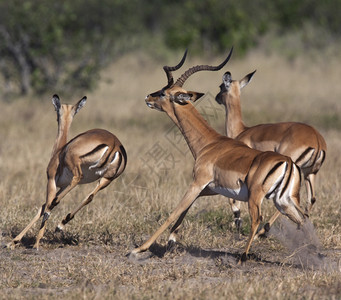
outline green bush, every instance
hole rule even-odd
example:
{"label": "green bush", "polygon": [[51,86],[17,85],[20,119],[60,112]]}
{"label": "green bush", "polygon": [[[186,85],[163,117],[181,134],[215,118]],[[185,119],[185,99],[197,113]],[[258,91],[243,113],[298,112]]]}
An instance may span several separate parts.
{"label": "green bush", "polygon": [[216,0],[152,1],[94,0],[55,1],[35,0],[0,0],[0,71],[4,92],[26,94],[31,92],[40,93],[50,90],[67,92],[79,89],[91,89],[98,80],[100,70],[111,60],[126,51],[138,47],[146,49],[146,39],[151,41],[148,51],[161,40],[168,50],[190,48],[192,53],[225,53],[233,44],[238,48],[238,54],[242,54],[257,44],[263,34],[275,30],[281,35],[308,25],[312,28],[316,28],[321,32],[328,32],[332,37],[339,38],[340,34],[338,13],[341,8],[341,0],[280,0],[276,1],[266,0]]}

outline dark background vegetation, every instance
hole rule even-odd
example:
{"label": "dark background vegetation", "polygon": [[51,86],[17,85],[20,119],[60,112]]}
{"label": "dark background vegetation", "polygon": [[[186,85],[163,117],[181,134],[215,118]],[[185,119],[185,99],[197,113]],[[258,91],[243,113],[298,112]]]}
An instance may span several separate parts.
{"label": "dark background vegetation", "polygon": [[0,0],[0,7],[0,93],[4,95],[16,95],[39,94],[51,90],[69,92],[81,89],[85,90],[93,88],[98,81],[100,70],[110,62],[118,58],[121,54],[138,49],[153,54],[189,48],[193,55],[213,55],[225,52],[233,45],[238,46],[238,56],[256,46],[264,35],[270,32],[276,36],[283,35],[292,32],[305,30],[303,37],[305,47],[319,48],[330,42],[340,38],[339,21],[341,0],[272,0],[208,0],[198,1],[190,0],[160,1],[154,0],[146,1],[132,0],[128,1],[118,0],[60,0],[56,1],[34,0]]}

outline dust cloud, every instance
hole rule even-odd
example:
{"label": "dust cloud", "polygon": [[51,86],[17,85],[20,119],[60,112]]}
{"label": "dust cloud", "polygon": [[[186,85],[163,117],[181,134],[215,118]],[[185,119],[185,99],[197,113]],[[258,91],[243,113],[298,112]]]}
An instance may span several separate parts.
{"label": "dust cloud", "polygon": [[306,269],[319,270],[330,272],[336,271],[340,272],[340,262],[331,261],[333,260],[323,253],[324,251],[313,225],[309,219],[308,219],[299,229],[295,223],[282,216],[270,230],[270,235],[278,239],[282,244],[290,253],[286,260],[287,261]]}

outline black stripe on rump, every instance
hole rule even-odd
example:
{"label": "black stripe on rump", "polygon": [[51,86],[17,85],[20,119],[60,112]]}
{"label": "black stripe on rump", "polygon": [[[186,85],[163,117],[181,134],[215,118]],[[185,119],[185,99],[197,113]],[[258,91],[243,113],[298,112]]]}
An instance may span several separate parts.
{"label": "black stripe on rump", "polygon": [[278,162],[268,173],[264,180],[263,181],[263,185],[264,185],[268,178],[284,163],[282,162]]}
{"label": "black stripe on rump", "polygon": [[315,149],[311,147],[308,147],[298,158],[295,162],[295,164],[299,164],[300,161],[304,159],[307,154],[312,150],[316,151],[315,150]]}
{"label": "black stripe on rump", "polygon": [[124,147],[122,146],[124,145],[120,145],[120,150],[123,156],[126,163],[127,163],[127,155]]}
{"label": "black stripe on rump", "polygon": [[[278,162],[268,173],[266,177],[263,181],[263,186],[265,183],[272,174],[285,162]],[[276,187],[267,193],[266,195],[267,199],[273,192],[274,191],[276,190],[281,183],[283,181],[281,181],[277,183]]]}
{"label": "black stripe on rump", "polygon": [[[107,147],[109,146],[105,144],[101,144],[99,145],[91,151],[81,156],[81,158],[85,158],[85,157],[93,155],[99,151],[106,147]],[[103,157],[101,159],[102,162],[101,165],[96,166],[96,168],[100,168],[105,165],[108,159],[109,155],[107,155],[105,160],[103,161],[105,162],[102,161]]]}
{"label": "black stripe on rump", "polygon": [[294,167],[292,162],[289,175],[287,178],[287,182],[286,180],[285,185],[281,191],[280,195],[280,199],[282,197],[284,192],[287,188],[291,180],[293,169]]}
{"label": "black stripe on rump", "polygon": [[[320,154],[317,159],[317,160],[321,159],[320,166],[321,167],[325,159],[326,155],[325,156],[325,151],[321,150],[320,153]],[[319,170],[319,167],[317,170],[312,173],[313,174],[315,174],[316,175]],[[322,159],[321,157],[322,155]]]}

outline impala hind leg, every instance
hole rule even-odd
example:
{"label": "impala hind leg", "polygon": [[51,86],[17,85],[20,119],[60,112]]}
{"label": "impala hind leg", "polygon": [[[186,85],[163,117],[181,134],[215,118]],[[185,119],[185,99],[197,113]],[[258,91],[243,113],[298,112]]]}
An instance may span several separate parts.
{"label": "impala hind leg", "polygon": [[316,201],[315,194],[315,178],[316,174],[309,174],[304,178],[306,189],[308,200],[305,211],[308,216],[309,216],[310,213],[313,206]]}
{"label": "impala hind leg", "polygon": [[193,182],[180,202],[175,209],[167,219],[160,227],[143,245],[139,247],[134,249],[131,253],[132,256],[138,253],[143,252],[149,249],[150,247],[161,234],[167,229],[169,225],[177,219],[182,221],[182,218],[178,217],[184,216],[185,211],[189,209],[189,208],[193,203],[201,192],[203,188],[199,185]]}
{"label": "impala hind leg", "polygon": [[101,178],[95,188],[83,201],[74,211],[70,213],[57,225],[56,230],[57,231],[63,231],[65,227],[66,224],[74,218],[75,214],[85,206],[89,204],[93,199],[97,192],[103,189],[109,185],[113,179]]}
{"label": "impala hind leg", "polygon": [[249,207],[249,212],[251,220],[251,226],[249,238],[245,248],[245,250],[240,259],[238,263],[239,264],[246,261],[250,248],[255,236],[258,228],[263,218],[261,214],[261,206],[262,200],[264,195],[263,195],[256,197],[251,195],[253,194],[250,194],[248,205]]}
{"label": "impala hind leg", "polygon": [[239,201],[234,200],[236,199],[229,198],[229,202],[234,215],[234,220],[238,235],[239,234],[241,233],[242,221],[241,217],[239,216],[241,215],[240,208],[241,202]]}
{"label": "impala hind leg", "polygon": [[264,226],[264,227],[257,232],[254,238],[255,241],[258,237],[259,237],[270,231],[271,226],[272,226],[275,221],[280,215],[281,213],[278,211],[276,211],[276,212]]}

